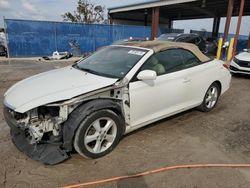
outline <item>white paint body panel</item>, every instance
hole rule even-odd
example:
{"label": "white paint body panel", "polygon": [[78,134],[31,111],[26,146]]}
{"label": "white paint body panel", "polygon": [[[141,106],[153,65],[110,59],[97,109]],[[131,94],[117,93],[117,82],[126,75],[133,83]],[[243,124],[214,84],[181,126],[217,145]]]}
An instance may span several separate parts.
{"label": "white paint body panel", "polygon": [[130,83],[131,125],[126,130],[127,133],[151,123],[189,109],[199,106],[203,101],[206,91],[213,82],[218,81],[221,83],[221,94],[222,94],[229,89],[231,80],[231,74],[223,65],[224,62],[219,60],[214,60],[194,67],[164,75],[158,76],[156,80],[152,81],[137,81]]}
{"label": "white paint body panel", "polygon": [[186,84],[182,81],[184,81],[185,75],[187,75],[187,70],[177,71],[179,72],[158,76],[156,80],[146,81],[136,81],[129,84],[130,92],[131,122],[131,126],[135,126],[144,122],[149,121],[155,118],[169,113],[185,106],[186,99]]}
{"label": "white paint body panel", "polygon": [[[250,75],[250,68],[246,67],[239,66],[238,64],[233,61],[235,60],[232,60],[230,64],[232,66],[238,69],[238,71],[233,70],[229,70],[233,73],[247,74]],[[248,52],[243,52],[239,54],[234,57],[237,58],[237,59],[242,61],[246,61],[250,63],[250,53]],[[247,71],[249,72],[244,72]]]}
{"label": "white paint body panel", "polygon": [[250,63],[250,52],[243,52],[241,53],[240,53],[237,55],[235,57],[240,60],[245,61],[249,61]]}
{"label": "white paint body panel", "polygon": [[70,99],[76,96],[111,85],[115,83],[118,80],[95,75],[78,70],[70,66],[63,68],[54,70],[39,74],[28,78],[17,83],[8,90],[5,94],[4,104],[10,107],[16,111],[22,113],[39,106],[42,105],[63,100]]}
{"label": "white paint body panel", "polygon": [[[215,81],[220,81],[222,88],[221,92],[222,94],[230,87],[231,76],[230,72],[223,66],[223,62],[219,60],[215,60],[183,70],[159,76],[155,80],[147,81],[131,81],[145,61],[154,53],[153,50],[147,49],[148,51],[127,74],[121,82],[121,86],[129,86],[129,95],[130,105],[127,112],[130,117],[129,124],[126,128],[126,133],[130,132],[148,124],[167,117],[197,106],[201,104],[208,88]],[[19,82],[13,86],[6,92],[4,101],[5,105],[13,109],[17,112],[23,113],[39,106],[55,102],[66,100],[96,90],[115,84],[119,80],[110,78],[99,76],[75,69],[70,66],[60,69],[54,70],[36,75]]]}

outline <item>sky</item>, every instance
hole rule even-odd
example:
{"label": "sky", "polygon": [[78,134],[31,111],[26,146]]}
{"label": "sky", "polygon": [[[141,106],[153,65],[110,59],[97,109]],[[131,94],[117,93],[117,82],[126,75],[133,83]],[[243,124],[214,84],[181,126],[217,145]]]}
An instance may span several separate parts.
{"label": "sky", "polygon": [[[3,17],[11,19],[48,20],[53,21],[62,21],[61,15],[67,12],[71,12],[75,10],[77,4],[77,0],[0,0],[0,27],[3,27]],[[207,31],[211,31],[212,25],[212,19],[204,19],[202,20],[175,21],[173,27],[182,29],[185,28],[185,32],[187,32],[191,29],[197,29],[195,30],[206,29]],[[103,5],[107,8],[124,5],[143,2],[152,0],[88,0],[95,4],[99,4]],[[240,34],[244,35],[248,35],[250,31],[250,16],[246,17],[243,17]],[[235,33],[237,23],[237,19],[236,17],[232,19],[230,30],[230,33]],[[221,18],[220,32],[223,32],[225,22],[225,18]]]}

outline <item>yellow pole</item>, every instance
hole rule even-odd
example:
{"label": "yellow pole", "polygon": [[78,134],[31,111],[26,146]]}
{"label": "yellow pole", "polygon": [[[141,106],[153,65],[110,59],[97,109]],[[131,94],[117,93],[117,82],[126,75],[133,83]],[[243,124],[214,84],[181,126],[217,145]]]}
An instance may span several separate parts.
{"label": "yellow pole", "polygon": [[218,42],[218,46],[216,58],[219,59],[221,58],[222,44],[223,46],[222,42],[223,44],[223,39],[221,38],[219,38]]}
{"label": "yellow pole", "polygon": [[229,49],[228,47],[227,61],[231,61],[233,54],[234,38],[231,38],[230,40]]}

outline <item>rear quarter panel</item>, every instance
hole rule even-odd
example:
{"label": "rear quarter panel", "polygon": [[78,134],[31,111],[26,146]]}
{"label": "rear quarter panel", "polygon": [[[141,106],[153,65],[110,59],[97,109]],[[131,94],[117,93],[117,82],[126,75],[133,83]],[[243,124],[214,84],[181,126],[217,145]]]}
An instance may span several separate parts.
{"label": "rear quarter panel", "polygon": [[208,71],[210,78],[209,77],[210,82],[210,86],[213,82],[218,81],[219,81],[221,85],[221,94],[222,94],[229,89],[231,81],[231,74],[229,70],[222,65],[227,63],[224,63],[226,62],[219,60],[215,59],[207,63],[208,65]]}
{"label": "rear quarter panel", "polygon": [[221,94],[222,94],[227,90],[229,89],[231,79],[231,75],[228,69],[222,66],[224,62],[219,60],[212,60],[210,61],[202,64],[192,68],[190,68],[191,86],[192,91],[188,93],[192,95],[190,97],[189,95],[190,103],[191,105],[196,106],[202,103],[203,100],[206,92],[209,87],[213,82],[218,81],[220,82],[221,86]]}

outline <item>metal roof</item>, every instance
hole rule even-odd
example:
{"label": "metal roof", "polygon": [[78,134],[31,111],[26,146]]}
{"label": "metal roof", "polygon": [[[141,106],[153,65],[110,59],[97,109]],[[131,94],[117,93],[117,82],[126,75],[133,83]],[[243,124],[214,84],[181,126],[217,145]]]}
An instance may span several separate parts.
{"label": "metal roof", "polygon": [[[144,21],[145,15],[144,17],[146,7],[151,7],[152,8],[152,5],[160,7],[160,18],[167,18],[171,20],[199,19],[202,18],[212,18],[217,16],[221,17],[225,17],[227,14],[227,8],[228,0],[195,0],[191,1],[187,0],[161,0],[163,1],[147,2],[140,4],[133,5],[111,9],[109,13],[113,19],[121,19],[133,21]],[[239,12],[240,1],[238,0],[234,2],[233,16],[238,16]],[[250,0],[246,0],[245,3],[244,11],[243,15],[250,15]],[[153,11],[149,8],[147,10],[149,17],[149,22],[151,19],[151,11]],[[162,5],[156,4],[158,3],[162,3]]]}
{"label": "metal roof", "polygon": [[127,5],[116,7],[114,7],[108,8],[109,13],[114,13],[128,11],[142,9],[150,8],[155,7],[171,5],[175,4],[191,2],[196,1],[198,0],[157,0],[155,1],[148,1],[140,3]]}

